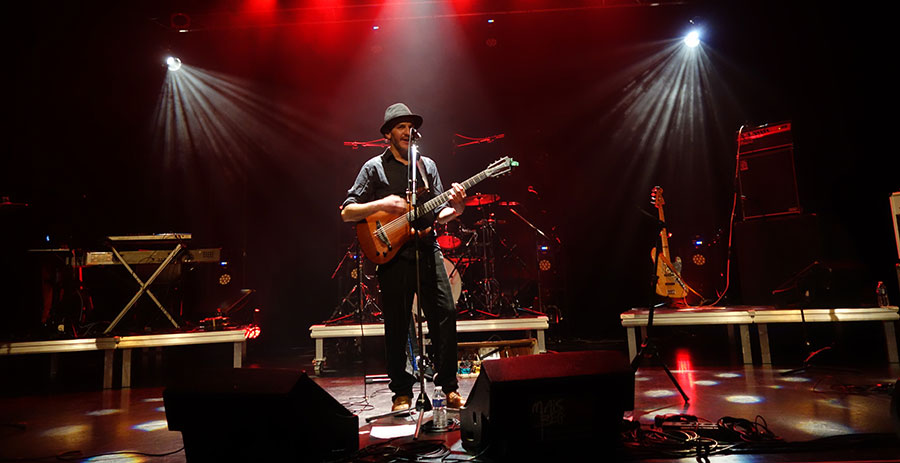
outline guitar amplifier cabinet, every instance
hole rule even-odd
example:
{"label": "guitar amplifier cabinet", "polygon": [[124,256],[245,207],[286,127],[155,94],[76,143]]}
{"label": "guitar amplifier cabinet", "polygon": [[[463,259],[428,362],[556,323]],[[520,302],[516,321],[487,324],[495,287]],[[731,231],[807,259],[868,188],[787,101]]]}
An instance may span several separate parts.
{"label": "guitar amplifier cabinet", "polygon": [[738,134],[738,163],[740,195],[744,220],[758,218],[794,214],[800,214],[802,210],[799,201],[793,153],[793,146],[790,121],[776,124],[771,124],[745,129]]}

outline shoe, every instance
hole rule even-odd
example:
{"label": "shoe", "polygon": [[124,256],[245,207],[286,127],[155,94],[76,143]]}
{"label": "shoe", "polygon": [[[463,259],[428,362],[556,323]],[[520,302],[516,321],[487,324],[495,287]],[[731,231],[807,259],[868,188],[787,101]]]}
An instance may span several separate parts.
{"label": "shoe", "polygon": [[447,394],[447,407],[450,408],[458,409],[463,407],[465,402],[463,398],[456,390]]}
{"label": "shoe", "polygon": [[400,395],[393,399],[392,411],[397,412],[395,411],[400,411],[407,410],[411,408],[411,396]]}

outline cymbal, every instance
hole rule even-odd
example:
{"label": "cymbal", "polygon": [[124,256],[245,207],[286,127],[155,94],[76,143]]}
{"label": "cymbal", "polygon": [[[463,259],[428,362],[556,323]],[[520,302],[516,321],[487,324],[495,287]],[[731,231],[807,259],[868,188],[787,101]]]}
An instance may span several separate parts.
{"label": "cymbal", "polygon": [[514,207],[519,206],[522,204],[520,202],[514,201],[502,201],[498,203],[499,206],[506,207]]}
{"label": "cymbal", "polygon": [[468,196],[465,198],[464,203],[467,206],[480,206],[489,204],[499,200],[500,196],[496,194],[483,194],[479,193],[474,195]]}

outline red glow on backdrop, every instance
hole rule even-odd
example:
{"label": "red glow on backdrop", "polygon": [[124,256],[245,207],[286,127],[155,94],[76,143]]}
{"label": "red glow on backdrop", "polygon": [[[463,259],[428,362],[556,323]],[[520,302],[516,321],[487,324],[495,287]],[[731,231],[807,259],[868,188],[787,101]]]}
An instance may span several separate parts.
{"label": "red glow on backdrop", "polygon": [[452,5],[454,10],[458,13],[466,13],[472,11],[474,5],[478,5],[477,4],[476,0],[452,0]]}
{"label": "red glow on backdrop", "polygon": [[243,7],[243,11],[248,12],[271,11],[278,7],[278,0],[245,0]]}

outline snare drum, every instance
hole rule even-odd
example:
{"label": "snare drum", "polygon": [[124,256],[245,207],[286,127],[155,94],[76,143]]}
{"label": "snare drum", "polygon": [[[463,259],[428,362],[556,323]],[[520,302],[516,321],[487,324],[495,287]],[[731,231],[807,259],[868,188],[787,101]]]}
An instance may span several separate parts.
{"label": "snare drum", "polygon": [[437,237],[437,241],[442,251],[449,252],[459,247],[462,243],[462,241],[459,237],[457,231],[458,226],[454,221],[449,223],[436,226]]}

